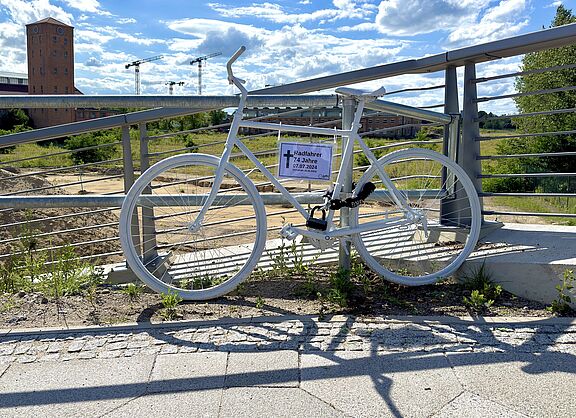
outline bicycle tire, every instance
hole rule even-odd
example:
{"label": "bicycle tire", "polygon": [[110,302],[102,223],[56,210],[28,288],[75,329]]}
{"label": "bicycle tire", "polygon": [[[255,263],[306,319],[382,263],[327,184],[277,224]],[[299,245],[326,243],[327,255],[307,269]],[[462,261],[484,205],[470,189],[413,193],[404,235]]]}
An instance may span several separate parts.
{"label": "bicycle tire", "polygon": [[[163,293],[176,293],[185,300],[203,300],[215,298],[231,291],[248,276],[257,264],[266,242],[266,218],[264,205],[255,186],[237,167],[230,165],[226,168],[223,182],[199,229],[195,231],[189,229],[213,184],[211,180],[220,162],[218,157],[202,154],[183,154],[167,158],[153,165],[138,178],[128,192],[122,206],[120,216],[120,240],[128,265],[137,276],[153,290]],[[154,220],[153,228],[143,220]]]}
{"label": "bicycle tire", "polygon": [[[431,150],[413,148],[393,152],[379,159],[378,163],[391,179],[395,187],[404,194],[409,206],[426,219],[401,227],[388,227],[353,235],[353,242],[359,255],[371,269],[391,282],[412,286],[430,284],[455,272],[475,248],[480,233],[481,219],[480,203],[474,185],[463,169],[443,155]],[[373,165],[363,174],[355,190],[361,190],[364,184],[370,181],[376,184],[376,189],[385,198],[378,201],[372,200],[352,210],[350,224],[355,227],[372,220],[406,218],[406,214],[386,197],[387,190],[380,180],[377,167]],[[423,186],[429,186],[431,190],[426,190]]]}

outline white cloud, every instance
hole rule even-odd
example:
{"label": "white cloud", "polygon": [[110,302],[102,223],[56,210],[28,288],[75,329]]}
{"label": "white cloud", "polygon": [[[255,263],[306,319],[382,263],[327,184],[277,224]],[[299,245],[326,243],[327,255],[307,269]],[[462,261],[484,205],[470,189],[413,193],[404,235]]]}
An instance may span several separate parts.
{"label": "white cloud", "polygon": [[11,21],[15,23],[23,26],[45,18],[49,16],[54,18],[66,24],[71,24],[72,20],[72,15],[61,8],[57,6],[52,5],[49,0],[34,0],[30,1],[20,0],[2,0],[0,7],[6,11]]}
{"label": "white cloud", "polygon": [[114,39],[119,39],[132,44],[148,46],[156,44],[164,44],[167,42],[163,39],[151,38],[146,37],[141,34],[130,34],[119,31],[117,28],[110,26],[106,26],[87,24],[83,23],[76,32],[76,37],[78,41],[97,42],[100,44],[106,43]]}
{"label": "white cloud", "polygon": [[474,44],[482,43],[505,38],[515,35],[523,28],[528,25],[529,21],[525,14],[527,4],[526,0],[501,0],[498,5],[488,10],[480,20],[476,22],[461,26],[453,31],[448,37],[448,41],[453,45]]}
{"label": "white cloud", "polygon": [[400,36],[410,36],[434,32],[438,30],[444,30],[451,29],[470,22],[474,20],[481,9],[488,4],[490,0],[385,0],[380,2],[375,22],[379,31],[385,34]]}
{"label": "white cloud", "polygon": [[[226,4],[216,3],[209,3],[208,5],[222,16],[228,18],[253,17],[263,19],[282,24],[290,24],[303,23],[315,21],[322,23],[346,18],[350,19],[361,18],[371,15],[374,11],[374,6],[366,1],[346,0],[333,0],[334,8],[314,10],[315,11],[304,13],[299,13],[287,11],[286,8],[276,3],[254,3],[249,6],[234,7]],[[305,5],[310,3],[299,2]]]}
{"label": "white cloud", "polygon": [[100,15],[111,16],[111,13],[107,11],[101,9],[101,6],[98,0],[62,0],[68,7],[76,9],[81,11],[85,13],[92,13]]}
{"label": "white cloud", "polygon": [[563,1],[554,1],[546,6],[544,7],[549,8],[556,8],[562,5],[563,5]]}
{"label": "white cloud", "polygon": [[84,64],[85,66],[92,67],[101,67],[105,64],[103,62],[95,57],[91,57],[85,61]]}
{"label": "white cloud", "polygon": [[137,20],[133,18],[117,18],[116,21],[116,23],[121,24],[132,24],[137,23]]}
{"label": "white cloud", "polygon": [[236,29],[251,36],[256,36],[266,32],[266,30],[255,27],[251,25],[240,24],[210,19],[200,19],[193,18],[189,19],[183,19],[165,22],[168,28],[181,33],[191,35],[198,38],[205,38],[206,33],[214,31],[225,31],[231,28]]}
{"label": "white cloud", "polygon": [[[245,44],[248,48],[247,52],[237,63],[235,67],[240,77],[247,78],[247,88],[252,89],[261,88],[268,84],[276,85],[385,63],[392,60],[401,59],[399,55],[406,46],[406,42],[396,40],[392,41],[381,39],[352,39],[330,35],[318,29],[310,30],[299,24],[285,26],[273,31],[248,25],[235,24],[215,20],[199,19],[188,19],[166,23],[172,29],[196,37],[199,42],[192,52],[194,55],[222,52],[224,57],[230,56],[240,45]],[[206,83],[209,89],[225,92],[225,67],[220,63],[213,66],[206,78]],[[174,39],[172,45],[180,46],[191,45],[186,40]],[[183,47],[180,51],[185,52]]]}

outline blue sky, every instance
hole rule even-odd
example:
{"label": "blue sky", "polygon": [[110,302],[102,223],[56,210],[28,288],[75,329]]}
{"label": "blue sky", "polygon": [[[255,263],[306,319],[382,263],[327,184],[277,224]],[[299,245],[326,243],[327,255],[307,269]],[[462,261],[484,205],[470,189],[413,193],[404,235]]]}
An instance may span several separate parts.
{"label": "blue sky", "polygon": [[[75,27],[75,74],[77,87],[86,94],[129,94],[134,92],[134,72],[123,65],[136,59],[162,55],[164,59],[141,65],[142,94],[168,94],[167,81],[184,82],[184,86],[175,88],[175,94],[197,94],[197,68],[188,64],[192,58],[218,52],[223,55],[208,60],[203,74],[204,94],[232,94],[225,80],[225,62],[228,56],[243,43],[249,50],[237,66],[237,74],[248,80],[249,89],[285,83],[439,53],[443,51],[536,31],[549,26],[559,3],[573,10],[576,0],[273,0],[266,1],[222,0],[207,1],[186,0],[0,0],[0,71],[26,72],[25,24],[50,16]],[[442,80],[439,75],[398,77],[383,83],[390,89],[419,85],[431,85]],[[518,68],[519,58],[488,64],[482,71],[499,71]],[[437,93],[431,92],[404,99],[407,103],[425,105],[438,100]],[[502,93],[511,87],[502,86],[491,90]]]}

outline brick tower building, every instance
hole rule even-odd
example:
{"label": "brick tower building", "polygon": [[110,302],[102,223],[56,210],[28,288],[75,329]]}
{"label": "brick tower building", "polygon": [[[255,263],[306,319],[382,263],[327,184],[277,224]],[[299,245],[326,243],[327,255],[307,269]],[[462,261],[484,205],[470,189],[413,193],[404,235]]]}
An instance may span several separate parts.
{"label": "brick tower building", "polygon": [[[28,94],[36,95],[43,94],[75,94],[74,77],[73,27],[67,25],[51,17],[26,25],[28,65]],[[36,128],[44,127],[68,123],[75,121],[75,109],[29,109],[29,113]]]}

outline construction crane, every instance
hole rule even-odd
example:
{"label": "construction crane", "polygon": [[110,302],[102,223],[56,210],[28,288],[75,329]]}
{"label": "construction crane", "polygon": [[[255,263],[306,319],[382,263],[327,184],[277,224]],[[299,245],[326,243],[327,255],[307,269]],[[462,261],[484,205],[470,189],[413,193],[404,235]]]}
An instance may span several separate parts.
{"label": "construction crane", "polygon": [[132,66],[134,66],[135,74],[135,91],[136,95],[140,95],[140,66],[141,64],[161,59],[164,57],[161,55],[157,56],[138,60],[132,62],[125,65],[125,68],[128,69]]}
{"label": "construction crane", "polygon": [[185,83],[181,81],[182,82],[169,81],[165,83],[165,84],[169,86],[169,94],[172,95],[173,95],[173,89],[174,85],[183,86]]}
{"label": "construction crane", "polygon": [[198,95],[202,95],[202,62],[208,60],[206,59],[211,58],[217,56],[222,55],[221,51],[216,53],[213,53],[208,55],[195,58],[190,61],[190,65],[194,65],[196,62],[198,65]]}

